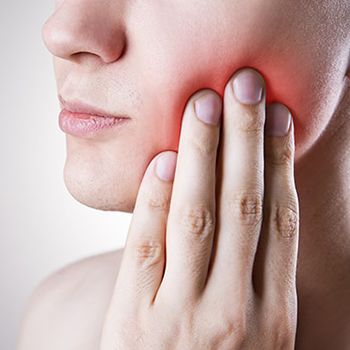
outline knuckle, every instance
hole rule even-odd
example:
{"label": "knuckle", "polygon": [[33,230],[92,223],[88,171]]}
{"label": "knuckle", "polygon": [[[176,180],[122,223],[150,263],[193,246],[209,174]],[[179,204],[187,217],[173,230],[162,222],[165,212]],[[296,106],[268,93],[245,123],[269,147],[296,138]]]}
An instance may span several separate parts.
{"label": "knuckle", "polygon": [[159,264],[163,262],[164,252],[164,246],[160,241],[153,237],[148,238],[144,237],[130,243],[129,248],[138,267],[148,268]]}
{"label": "knuckle", "polygon": [[292,204],[288,205],[283,205],[275,206],[273,210],[272,217],[272,222],[276,231],[278,235],[284,238],[289,239],[293,238],[297,234],[299,225],[299,218],[298,211],[295,205]]}
{"label": "knuckle", "polygon": [[201,156],[205,158],[214,159],[212,158],[216,157],[218,142],[217,137],[212,136],[212,132],[210,129],[209,133],[203,133],[203,132],[195,134],[196,135],[191,134],[188,141],[191,147],[197,155]]}
{"label": "knuckle", "polygon": [[[278,140],[274,140],[275,143],[280,142],[278,143],[282,143],[282,145],[272,145],[272,144],[265,148],[265,152],[266,158],[265,156],[266,163],[267,163],[272,166],[278,166],[283,165],[292,164],[294,159],[294,148],[292,144],[290,144],[289,140],[287,140],[283,138],[282,138]],[[271,140],[270,143],[272,143]]]}
{"label": "knuckle", "polygon": [[235,349],[240,349],[244,348],[249,338],[248,329],[247,323],[244,318],[239,318],[231,325],[233,333],[233,335],[234,343],[232,348]]}
{"label": "knuckle", "polygon": [[169,209],[170,195],[159,189],[157,190],[153,189],[153,190],[149,192],[147,196],[145,196],[146,205],[147,207],[150,211],[155,211],[163,213],[167,213]]}
{"label": "knuckle", "polygon": [[209,236],[213,232],[215,225],[215,217],[213,211],[203,206],[199,205],[195,205],[193,206],[187,207],[182,210],[180,218],[182,231],[183,230],[193,236],[198,237],[205,237]]}
{"label": "knuckle", "polygon": [[213,348],[218,349],[218,348],[227,349],[240,349],[244,348],[247,344],[249,338],[249,334],[248,323],[245,316],[241,317],[235,316],[237,317],[225,317],[221,318],[221,321],[217,322],[215,327],[212,329],[212,333],[211,340]]}
{"label": "knuckle", "polygon": [[279,318],[278,320],[274,322],[272,329],[270,334],[273,335],[273,341],[276,347],[280,349],[293,349],[295,348],[291,345],[294,345],[295,337],[295,326],[290,324],[289,322],[284,320],[284,319]]}
{"label": "knuckle", "polygon": [[242,112],[241,116],[235,120],[235,128],[240,132],[241,132],[246,138],[247,134],[253,138],[262,137],[264,133],[264,117],[259,108],[261,106],[247,106]]}
{"label": "knuckle", "polygon": [[273,344],[273,348],[284,349],[294,349],[295,336],[296,332],[297,322],[297,307],[295,302],[291,302],[287,297],[286,299],[278,301],[274,300],[265,311],[267,313],[265,318],[266,320],[264,329],[264,333],[269,335],[270,343]]}
{"label": "knuckle", "polygon": [[234,224],[238,222],[238,223],[246,227],[255,228],[261,225],[262,221],[263,205],[263,198],[261,194],[255,193],[239,193],[228,199],[228,205],[226,210],[228,210]]}

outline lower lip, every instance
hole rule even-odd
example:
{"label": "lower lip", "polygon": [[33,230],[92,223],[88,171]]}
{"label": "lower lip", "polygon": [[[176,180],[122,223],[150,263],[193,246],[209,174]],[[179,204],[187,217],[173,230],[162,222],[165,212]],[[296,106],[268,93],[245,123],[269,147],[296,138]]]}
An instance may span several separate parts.
{"label": "lower lip", "polygon": [[62,131],[73,136],[78,137],[85,137],[92,136],[123,125],[130,120],[129,118],[115,117],[104,117],[86,114],[82,114],[74,112],[71,112],[65,109],[60,112],[59,119],[59,125]]}

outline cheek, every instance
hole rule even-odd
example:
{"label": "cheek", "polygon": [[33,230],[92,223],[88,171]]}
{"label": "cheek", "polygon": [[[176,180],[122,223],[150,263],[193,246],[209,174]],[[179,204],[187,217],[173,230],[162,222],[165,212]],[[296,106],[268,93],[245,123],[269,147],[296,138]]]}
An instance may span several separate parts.
{"label": "cheek", "polygon": [[186,102],[193,93],[204,88],[211,88],[222,96],[228,80],[235,71],[243,67],[251,67],[257,69],[264,77],[267,90],[267,105],[274,101],[284,103],[291,111],[294,119],[296,146],[296,159],[305,154],[318,138],[329,122],[341,91],[342,83],[346,69],[347,56],[337,48],[313,39],[310,35],[310,41],[300,40],[302,34],[295,32],[295,37],[279,36],[279,41],[273,39],[273,30],[269,30],[249,47],[247,44],[249,32],[245,38],[235,38],[224,43],[219,41],[208,42],[211,33],[200,36],[181,38],[170,33],[158,34],[158,50],[148,50],[153,53],[143,61],[142,66],[146,67],[144,80],[150,83],[143,93],[152,100],[157,96],[155,105],[150,107],[164,119],[156,121],[162,126],[162,136],[172,148],[176,147],[179,136],[179,127]]}
{"label": "cheek", "polygon": [[131,23],[135,33],[135,54],[145,82],[142,93],[155,103],[150,108],[165,120],[157,120],[163,128],[161,135],[172,147],[176,147],[181,119],[187,101],[192,94],[203,88],[211,88],[222,96],[227,82],[235,71],[243,67],[251,67],[257,69],[264,77],[267,89],[267,104],[274,102],[284,103],[292,112],[294,121],[296,145],[296,159],[304,155],[316,141],[329,122],[340,94],[348,60],[347,39],[340,25],[334,27],[334,19],[324,16],[324,22],[320,21],[321,11],[317,4],[313,3],[268,0],[264,3],[252,2],[241,4],[227,1],[218,7],[211,2],[203,2],[202,10],[198,12],[198,6],[186,5],[186,12],[179,8],[172,9],[170,14],[165,6],[158,11],[145,7],[144,12],[150,20]]}

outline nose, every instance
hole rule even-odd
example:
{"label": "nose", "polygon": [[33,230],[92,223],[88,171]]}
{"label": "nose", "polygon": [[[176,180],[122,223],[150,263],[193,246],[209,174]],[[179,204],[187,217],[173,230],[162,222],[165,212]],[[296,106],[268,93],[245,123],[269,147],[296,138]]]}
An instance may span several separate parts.
{"label": "nose", "polygon": [[99,58],[105,63],[111,63],[119,59],[123,52],[126,43],[125,30],[125,25],[123,17],[124,12],[119,1],[97,0],[64,0],[53,14],[46,22],[43,27],[43,39],[49,51],[55,56],[65,59],[75,61],[87,55],[93,55]]}

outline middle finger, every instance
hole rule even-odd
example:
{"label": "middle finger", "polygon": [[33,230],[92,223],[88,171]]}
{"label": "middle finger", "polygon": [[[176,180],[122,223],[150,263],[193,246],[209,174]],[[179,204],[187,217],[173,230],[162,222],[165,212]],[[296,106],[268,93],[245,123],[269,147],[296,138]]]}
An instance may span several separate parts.
{"label": "middle finger", "polygon": [[218,177],[217,228],[213,250],[212,263],[208,278],[208,284],[217,289],[220,285],[220,290],[223,294],[242,293],[246,296],[247,291],[251,291],[252,270],[262,223],[264,188],[264,142],[265,102],[266,90],[263,77],[252,69],[244,69],[235,73],[225,89],[223,126],[218,169]]}

